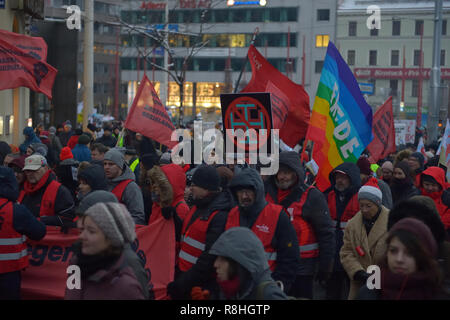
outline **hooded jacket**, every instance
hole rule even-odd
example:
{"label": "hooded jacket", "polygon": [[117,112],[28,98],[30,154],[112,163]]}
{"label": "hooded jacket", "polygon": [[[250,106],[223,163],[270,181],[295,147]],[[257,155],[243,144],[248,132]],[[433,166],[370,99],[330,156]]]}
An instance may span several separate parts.
{"label": "hooded jacket", "polygon": [[24,142],[19,146],[19,151],[20,149],[21,154],[25,154],[27,149],[30,144],[35,143],[41,143],[41,141],[36,135],[32,127],[26,127],[25,129],[24,127],[23,133],[26,137]]}
{"label": "hooded jacket", "polygon": [[[450,213],[449,208],[443,200],[443,194],[447,189],[447,185],[445,177],[445,173],[443,169],[439,167],[430,167],[423,171],[420,177],[420,190],[422,195],[432,198],[435,203],[440,216],[447,230],[450,226]],[[441,188],[441,190],[437,192],[430,193],[426,191],[423,187],[423,179],[426,175],[434,178]]]}
{"label": "hooded jacket", "polygon": [[127,208],[134,220],[136,224],[145,225],[145,216],[144,211],[143,198],[142,193],[139,187],[135,181],[135,175],[128,166],[125,166],[125,169],[121,175],[113,179],[107,179],[108,191],[111,191],[122,181],[130,179],[133,181],[128,184],[123,193],[122,198],[123,203]]}
{"label": "hooded jacket", "polygon": [[76,196],[76,192],[78,185],[77,177],[77,173],[79,162],[72,158],[62,160],[59,164],[55,169],[56,176],[58,177],[58,181],[62,183],[71,193],[72,196],[75,200]]}
{"label": "hooded jacket", "polygon": [[82,171],[78,174],[78,178],[84,179],[91,188],[92,190],[91,192],[98,190],[107,190],[107,185],[106,178],[105,176],[103,167],[102,167],[98,165],[91,165]]}
{"label": "hooded jacket", "polygon": [[[340,220],[343,213],[347,205],[354,195],[355,196],[357,194],[361,186],[360,171],[358,167],[355,163],[348,163],[344,162],[331,171],[329,175],[329,179],[332,187],[325,191],[326,196],[328,196],[328,193],[334,190],[336,199],[336,206],[337,220]],[[344,271],[340,262],[339,253],[343,244],[343,230],[340,228],[335,228],[335,236],[336,244],[335,248],[334,271]],[[335,171],[342,171],[349,177],[350,181],[350,185],[347,189],[342,192],[338,191],[335,187],[336,182],[335,177]]]}
{"label": "hooded jacket", "polygon": [[[327,202],[324,196],[317,188],[313,188],[308,193],[305,204],[302,209],[302,219],[306,221],[312,228],[319,244],[319,258],[301,259],[298,274],[303,275],[310,275],[314,274],[317,262],[319,262],[319,269],[329,273],[332,266],[332,261],[334,257],[335,237],[334,231],[328,208]],[[294,202],[299,202],[303,194],[308,188],[304,183],[304,172],[300,160],[299,154],[295,152],[281,152],[279,156],[279,164],[288,167],[296,173],[297,177],[297,184],[291,187],[289,194],[286,198],[279,203],[278,198],[278,189],[276,183],[276,175],[271,176],[265,183],[266,199],[270,198],[277,204],[282,205],[286,211]]]}
{"label": "hooded jacket", "polygon": [[9,154],[11,153],[11,148],[6,142],[2,141],[0,141],[0,165],[3,165],[4,158]]}
{"label": "hooded jacket", "polygon": [[37,241],[43,238],[47,232],[44,224],[36,219],[33,215],[24,205],[16,203],[16,201],[19,195],[19,191],[16,179],[13,170],[4,166],[0,166],[0,199],[6,199],[13,202],[13,227],[17,232],[25,235],[29,238]]}
{"label": "hooded jacket", "polygon": [[107,136],[105,135],[101,135],[103,136],[95,140],[95,143],[101,143],[106,146],[110,148],[114,148],[116,145],[117,141],[118,140],[111,135]]}
{"label": "hooded jacket", "polygon": [[262,243],[259,240],[248,228],[240,227],[234,227],[224,232],[213,245],[209,252],[211,255],[229,258],[238,263],[249,272],[250,276],[248,279],[240,279],[240,287],[235,298],[237,300],[253,300],[257,299],[257,289],[260,284],[264,282],[273,282],[264,287],[263,296],[263,300],[286,300],[287,296],[283,292],[272,279],[270,270]]}
{"label": "hooded jacket", "polygon": [[[277,253],[276,266],[272,276],[276,280],[282,281],[285,287],[287,293],[296,277],[300,261],[300,254],[297,236],[294,228],[290,221],[290,218],[283,209],[279,216],[271,245]],[[265,198],[264,184],[259,174],[255,169],[249,168],[242,168],[239,172],[235,174],[230,184],[229,188],[236,202],[239,203],[236,193],[237,188],[248,187],[255,191],[255,200],[252,206],[244,208],[238,205],[239,211],[239,218],[240,226],[251,229],[256,221],[259,215],[268,203]]]}

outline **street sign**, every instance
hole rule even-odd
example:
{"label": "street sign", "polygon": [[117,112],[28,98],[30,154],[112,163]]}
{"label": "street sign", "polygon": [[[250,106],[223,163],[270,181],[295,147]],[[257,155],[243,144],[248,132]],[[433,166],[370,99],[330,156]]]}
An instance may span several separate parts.
{"label": "street sign", "polygon": [[368,94],[370,95],[374,94],[374,85],[370,83],[364,83],[358,82],[359,87],[362,94]]}

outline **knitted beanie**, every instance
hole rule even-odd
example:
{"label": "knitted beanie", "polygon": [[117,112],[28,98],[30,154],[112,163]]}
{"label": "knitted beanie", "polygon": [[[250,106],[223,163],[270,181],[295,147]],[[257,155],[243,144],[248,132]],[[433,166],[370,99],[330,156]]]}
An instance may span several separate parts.
{"label": "knitted beanie", "polygon": [[124,155],[119,151],[115,149],[112,149],[105,153],[104,160],[106,160],[110,161],[114,163],[121,169],[123,169],[125,162]]}
{"label": "knitted beanie", "polygon": [[85,134],[82,134],[78,139],[78,144],[85,145],[87,145],[90,141],[91,140],[89,136]]}
{"label": "knitted beanie", "polygon": [[96,204],[102,202],[104,203],[109,202],[118,203],[117,197],[112,193],[107,191],[101,190],[96,190],[91,192],[81,199],[79,206],[76,209],[76,214],[81,215],[85,213],[89,208]]}
{"label": "knitted beanie", "polygon": [[388,170],[392,172],[393,172],[394,167],[393,166],[392,162],[390,161],[386,161],[382,164],[381,168],[384,169]]}
{"label": "knitted beanie", "polygon": [[358,200],[360,200],[364,199],[369,200],[373,202],[378,206],[381,206],[382,200],[382,193],[378,186],[378,185],[375,178],[371,178],[365,185],[361,187],[358,193]]}
{"label": "knitted beanie", "polygon": [[72,159],[73,157],[73,155],[71,151],[70,147],[65,147],[61,149],[60,156],[60,160],[63,161],[67,159]]}
{"label": "knitted beanie", "polygon": [[433,256],[436,257],[438,249],[437,247],[437,243],[430,229],[426,224],[419,220],[414,218],[405,218],[400,220],[391,227],[390,233],[396,230],[405,230],[414,234],[418,239]]}
{"label": "knitted beanie", "polygon": [[361,173],[367,175],[371,175],[372,173],[371,166],[370,162],[367,157],[363,156],[362,156],[358,159],[357,164],[358,168],[359,166],[360,172]]}
{"label": "knitted beanie", "polygon": [[85,215],[91,217],[92,219],[102,231],[105,234],[106,238],[110,240],[112,246],[117,247],[122,247],[126,243],[131,243],[136,239],[135,224],[130,214],[124,204],[107,202],[108,203],[98,203],[89,208],[85,213]]}
{"label": "knitted beanie", "polygon": [[214,166],[206,165],[200,165],[196,170],[192,178],[192,183],[197,186],[210,191],[219,191],[220,185],[221,180],[219,174]]}

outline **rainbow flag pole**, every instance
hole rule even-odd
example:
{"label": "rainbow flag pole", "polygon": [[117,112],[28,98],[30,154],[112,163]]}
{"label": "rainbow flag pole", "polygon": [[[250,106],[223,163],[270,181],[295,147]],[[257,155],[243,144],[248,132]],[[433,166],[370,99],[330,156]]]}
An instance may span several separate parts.
{"label": "rainbow flag pole", "polygon": [[372,109],[367,103],[361,93],[356,80],[352,72],[333,43],[329,43],[314,103],[309,126],[305,140],[313,142],[312,158],[320,166],[316,179],[317,187],[322,191],[329,187],[329,174],[335,167],[344,162],[351,162],[355,163],[368,144],[372,141]]}

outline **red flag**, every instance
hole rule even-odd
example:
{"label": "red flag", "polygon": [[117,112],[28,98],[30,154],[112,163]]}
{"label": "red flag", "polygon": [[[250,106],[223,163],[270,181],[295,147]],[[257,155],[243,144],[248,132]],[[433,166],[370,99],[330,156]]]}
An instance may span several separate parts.
{"label": "red flag", "polygon": [[[13,36],[7,33],[3,36],[4,31],[0,36],[0,90],[7,89],[11,89],[24,86],[29,88],[34,91],[44,93],[50,100],[52,97],[52,88],[57,72],[57,70],[45,62],[47,52],[47,48],[43,39],[35,38],[22,35]],[[8,42],[7,38],[13,42]]]}
{"label": "red flag", "polygon": [[179,141],[171,141],[171,135],[175,128],[170,119],[153,86],[146,75],[144,75],[127,117],[125,124],[126,128],[135,132],[138,132],[145,136],[169,147],[169,148],[173,148]]}
{"label": "red flag", "polygon": [[396,152],[394,119],[393,114],[392,97],[389,97],[386,101],[375,113],[373,117],[373,121],[372,130],[374,138],[367,148],[370,153],[370,159],[371,163],[374,163],[381,159],[385,158],[390,154]]}
{"label": "red flag", "polygon": [[293,147],[303,138],[305,137],[309,122],[310,116],[309,97],[303,87],[293,82],[274,67],[263,57],[252,44],[248,50],[248,55],[252,69],[252,77],[249,83],[241,92],[267,92],[271,93],[272,116],[274,129],[280,129],[280,137],[288,146]]}

